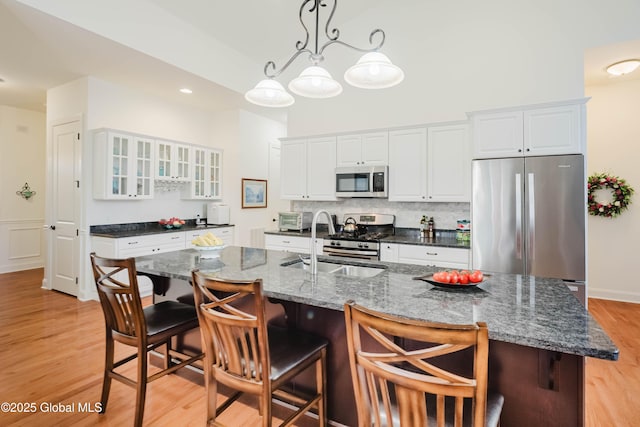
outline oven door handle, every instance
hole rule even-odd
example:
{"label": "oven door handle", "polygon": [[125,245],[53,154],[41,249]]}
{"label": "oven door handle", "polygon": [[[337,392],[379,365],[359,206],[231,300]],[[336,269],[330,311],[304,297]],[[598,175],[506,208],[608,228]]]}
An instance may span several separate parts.
{"label": "oven door handle", "polygon": [[378,252],[374,250],[365,251],[357,250],[337,250],[331,247],[324,246],[323,251],[326,255],[330,256],[343,257],[362,258],[367,259],[378,259]]}

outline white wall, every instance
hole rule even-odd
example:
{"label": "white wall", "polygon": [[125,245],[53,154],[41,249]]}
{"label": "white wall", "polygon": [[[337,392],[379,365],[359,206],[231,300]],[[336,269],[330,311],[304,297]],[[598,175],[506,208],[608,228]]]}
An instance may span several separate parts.
{"label": "white wall", "polygon": [[267,191],[267,208],[241,208],[241,186],[242,178],[270,180],[270,145],[278,142],[278,138],[286,136],[286,129],[284,124],[277,122],[243,110],[236,110],[216,115],[213,123],[214,131],[214,140],[226,140],[232,142],[226,146],[224,157],[224,175],[225,201],[230,207],[231,222],[236,224],[236,245],[249,246],[256,243],[251,241],[251,230],[255,229],[272,227],[271,217],[279,210],[288,210],[288,202],[283,202],[279,196],[279,191]]}
{"label": "white wall", "polygon": [[[45,249],[43,228],[45,215],[45,201],[46,197],[45,158],[46,137],[45,114],[37,112],[0,105],[0,190],[0,252],[0,273],[43,267],[45,259]],[[27,200],[16,194],[26,182],[36,194]]]}
{"label": "white wall", "polygon": [[629,301],[640,303],[640,282],[627,273],[637,268],[638,260],[637,240],[640,235],[640,169],[637,164],[640,157],[640,79],[603,86],[586,86],[586,95],[593,97],[588,103],[588,174],[603,172],[624,178],[635,191],[628,209],[616,218],[608,218],[589,216],[588,223],[588,266],[589,296],[601,298]]}
{"label": "white wall", "polygon": [[[596,0],[543,0],[530,2],[505,0],[478,1],[474,0],[444,1],[405,0],[382,2],[358,18],[340,27],[342,40],[362,46],[368,45],[366,38],[373,28],[382,28],[386,33],[386,42],[381,50],[406,71],[405,81],[393,88],[376,91],[366,91],[343,84],[344,92],[338,97],[326,100],[308,100],[298,96],[289,113],[288,136],[293,137],[371,128],[378,128],[463,119],[468,111],[578,98],[583,97],[583,55],[586,48],[622,41],[640,39],[640,3],[636,0],[615,0],[608,2]],[[342,75],[348,66],[358,59],[357,53],[339,46],[332,46],[325,51],[325,64],[336,80],[343,82]],[[280,79],[285,84],[291,79],[293,72]]]}
{"label": "white wall", "polygon": [[[110,128],[133,132],[156,137],[212,147],[224,150],[229,142],[223,139],[214,140],[210,114],[200,110],[169,102],[142,92],[98,79],[90,76],[88,83],[86,126],[88,130],[103,128]],[[183,200],[179,188],[172,191],[158,191],[153,200],[127,201],[114,201],[98,200],[88,197],[86,209],[89,225],[155,221],[165,217],[194,218],[196,213],[205,214],[204,201]],[[87,134],[85,146],[89,165],[93,160],[91,156],[91,135]],[[223,198],[226,189],[223,182]],[[87,180],[92,180],[92,176],[87,176]]]}

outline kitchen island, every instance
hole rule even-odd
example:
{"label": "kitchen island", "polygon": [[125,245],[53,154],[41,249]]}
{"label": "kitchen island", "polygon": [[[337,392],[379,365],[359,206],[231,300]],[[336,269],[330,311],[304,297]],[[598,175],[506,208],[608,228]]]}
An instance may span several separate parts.
{"label": "kitchen island", "polygon": [[489,387],[503,393],[505,400],[501,426],[584,426],[584,357],[616,360],[619,352],[607,335],[560,280],[507,274],[492,274],[479,286],[462,291],[443,289],[413,278],[435,271],[432,267],[376,262],[377,266],[385,268],[379,274],[368,278],[320,272],[315,278],[303,269],[296,268],[297,255],[289,253],[250,248],[227,247],[215,258],[201,258],[202,252],[192,249],[140,257],[136,262],[139,273],[150,276],[154,283],[154,299],[192,300],[189,279],[193,268],[231,279],[263,279],[264,292],[273,304],[284,307],[287,324],[327,337],[331,343],[328,360],[329,418],[345,425],[356,425],[349,367],[347,360],[343,312],[343,303],[350,299],[375,310],[405,317],[430,321],[462,324],[482,321],[488,324],[490,338]]}

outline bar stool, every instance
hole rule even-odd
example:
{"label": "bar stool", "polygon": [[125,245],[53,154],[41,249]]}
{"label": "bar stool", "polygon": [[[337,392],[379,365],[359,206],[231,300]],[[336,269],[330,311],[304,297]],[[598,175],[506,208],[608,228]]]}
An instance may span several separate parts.
{"label": "bar stool", "polygon": [[[225,410],[244,393],[258,397],[263,426],[271,426],[271,407],[273,397],[295,406],[297,410],[280,425],[289,426],[311,408],[317,409],[320,426],[326,426],[326,348],[328,343],[325,339],[300,331],[267,325],[261,279],[251,280],[228,280],[210,276],[196,270],[192,272],[195,298],[203,341],[205,356],[205,385],[207,396],[207,422],[215,424],[217,416]],[[301,396],[283,388],[295,376],[315,365],[316,391],[309,396]],[[224,402],[217,408],[217,382],[237,391]],[[240,303],[244,304],[242,309],[238,308]]]}
{"label": "bar stool", "polygon": [[[486,324],[480,322],[470,325],[453,325],[410,320],[373,311],[349,301],[344,305],[347,333],[347,342],[358,417],[359,427],[384,426],[421,427],[428,426],[466,426],[481,427],[498,425],[504,399],[502,395],[487,392],[488,362],[488,332]],[[457,358],[464,349],[473,349],[471,358]],[[446,366],[446,358],[457,357],[449,366],[455,366],[455,372]],[[464,373],[460,372],[459,365],[471,359]]]}
{"label": "bar stool", "polygon": [[[90,257],[95,281],[105,321],[106,337],[105,364],[101,400],[101,414],[106,411],[112,378],[120,381],[136,389],[136,404],[134,426],[142,426],[147,384],[148,383],[204,358],[203,353],[192,355],[177,351],[172,346],[172,338],[199,326],[195,308],[191,305],[170,301],[166,301],[143,308],[139,292],[134,258],[122,259],[102,258],[91,252]],[[151,350],[164,345],[164,365],[162,370],[148,376],[148,354]],[[115,371],[119,367],[137,358],[137,382]],[[137,352],[116,362],[114,355],[115,342],[137,348]],[[174,359],[180,362],[174,365]]]}

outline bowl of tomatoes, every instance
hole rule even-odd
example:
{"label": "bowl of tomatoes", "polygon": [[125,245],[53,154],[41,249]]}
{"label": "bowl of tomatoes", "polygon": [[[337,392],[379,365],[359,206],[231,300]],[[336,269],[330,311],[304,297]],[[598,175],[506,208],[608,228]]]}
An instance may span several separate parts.
{"label": "bowl of tomatoes", "polygon": [[178,229],[182,227],[185,223],[186,221],[183,220],[177,217],[172,217],[168,219],[169,220],[162,218],[164,219],[159,220],[159,224],[165,228],[166,229]]}
{"label": "bowl of tomatoes", "polygon": [[479,270],[460,270],[462,271],[454,270],[445,270],[419,277],[418,279],[423,280],[435,286],[450,288],[469,288],[474,287],[483,282],[487,276],[486,274]]}

